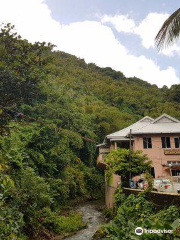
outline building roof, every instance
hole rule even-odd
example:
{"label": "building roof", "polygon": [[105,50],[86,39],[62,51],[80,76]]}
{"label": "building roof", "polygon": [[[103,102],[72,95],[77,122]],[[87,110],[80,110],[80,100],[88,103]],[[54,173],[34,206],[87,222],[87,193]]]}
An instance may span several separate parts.
{"label": "building roof", "polygon": [[136,130],[133,132],[131,133],[135,135],[142,134],[158,134],[165,133],[163,134],[169,133],[167,134],[172,133],[180,133],[180,123],[158,123],[156,124],[150,124],[147,126],[136,131]]}
{"label": "building roof", "polygon": [[171,123],[175,122],[176,123],[180,123],[180,121],[175,118],[171,117],[171,116],[164,113],[165,114],[163,114],[154,120],[153,123],[161,122],[162,123]]}
{"label": "building roof", "polygon": [[150,118],[152,117],[147,116],[143,118],[137,122],[133,124],[128,127],[114,133],[108,135],[105,137],[111,141],[120,140],[124,140],[128,138],[129,137],[130,129],[132,129],[132,135],[148,134],[175,133],[180,133],[180,121],[166,114],[162,114],[161,116],[155,119]]}
{"label": "building roof", "polygon": [[142,134],[156,134],[165,133],[163,134],[170,133],[180,133],[180,121],[166,114],[163,114],[148,125],[141,128],[131,133],[135,135]]}
{"label": "building roof", "polygon": [[130,132],[130,130],[131,128],[133,133],[134,131],[142,128],[148,125],[153,121],[154,121],[154,119],[148,116],[147,116],[143,118],[137,122],[133,124],[128,127],[114,133],[107,135],[106,138],[112,140],[124,140],[126,138],[127,140],[127,136]]}

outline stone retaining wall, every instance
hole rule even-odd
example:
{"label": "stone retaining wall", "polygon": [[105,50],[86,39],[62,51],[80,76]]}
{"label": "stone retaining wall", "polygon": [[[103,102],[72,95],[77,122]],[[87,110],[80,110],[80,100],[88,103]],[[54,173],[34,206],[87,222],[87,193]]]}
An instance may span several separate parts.
{"label": "stone retaining wall", "polygon": [[[145,193],[147,197],[148,200],[153,202],[157,207],[162,208],[165,206],[168,206],[175,205],[180,207],[180,194],[171,193],[167,193],[161,192],[151,191],[153,192],[147,192]],[[123,191],[128,197],[128,195],[133,194],[137,195],[141,192],[143,192],[143,190],[136,189],[124,188],[123,187]]]}

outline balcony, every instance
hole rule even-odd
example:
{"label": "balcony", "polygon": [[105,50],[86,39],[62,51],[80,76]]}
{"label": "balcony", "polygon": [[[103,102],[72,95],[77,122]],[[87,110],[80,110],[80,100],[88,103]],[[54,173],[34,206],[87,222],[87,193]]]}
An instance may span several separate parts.
{"label": "balcony", "polygon": [[99,150],[99,154],[108,154],[110,152],[110,148],[108,147],[106,148],[100,148]]}

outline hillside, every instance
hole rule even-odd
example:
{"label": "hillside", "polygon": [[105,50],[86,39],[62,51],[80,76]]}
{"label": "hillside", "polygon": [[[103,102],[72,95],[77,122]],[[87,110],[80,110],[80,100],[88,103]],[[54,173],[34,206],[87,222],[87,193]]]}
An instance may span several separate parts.
{"label": "hillside", "polygon": [[10,24],[0,31],[0,160],[0,197],[0,210],[1,214],[0,227],[0,239],[23,239],[39,237],[43,234],[68,234],[84,227],[81,216],[72,210],[73,204],[86,199],[95,199],[103,197],[103,174],[96,167],[96,144],[102,141],[105,135],[125,127],[146,115],[155,117],[164,112],[180,119],[179,95],[180,91],[179,85],[169,88],[163,87],[162,89],[136,78],[126,78],[121,72],[117,72],[109,68],[100,68],[93,64],[86,64],[84,60],[68,54],[54,51],[52,44],[39,43],[31,44],[13,32]]}
{"label": "hillside", "polygon": [[158,116],[164,112],[180,119],[180,109],[178,97],[179,85],[173,86],[169,90],[167,87],[159,88],[155,85],[151,85],[144,81],[137,78],[126,78],[121,72],[117,72],[109,68],[101,68],[93,64],[86,64],[83,59],[79,59],[74,56],[61,52],[54,53],[54,59],[52,64],[48,69],[51,75],[51,79],[55,79],[57,81],[53,84],[59,84],[69,90],[74,92],[74,99],[75,101],[85,114],[90,114],[94,122],[97,126],[98,130],[95,134],[101,139],[108,133],[118,130],[131,123],[139,119],[143,116],[148,115],[154,117]]}

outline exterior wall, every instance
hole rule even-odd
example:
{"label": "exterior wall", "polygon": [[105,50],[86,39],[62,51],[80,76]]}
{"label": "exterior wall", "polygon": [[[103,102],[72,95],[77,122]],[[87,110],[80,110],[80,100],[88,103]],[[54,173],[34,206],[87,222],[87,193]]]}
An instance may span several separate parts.
{"label": "exterior wall", "polygon": [[[156,178],[161,177],[170,177],[170,171],[168,167],[166,167],[167,161],[174,162],[172,161],[177,162],[176,161],[180,162],[180,154],[178,155],[165,155],[164,151],[166,150],[170,150],[175,149],[180,151],[180,147],[179,149],[175,148],[174,137],[180,137],[180,134],[173,135],[165,134],[167,135],[162,135],[158,134],[160,135],[149,135],[133,136],[133,151],[140,150],[144,153],[142,154],[147,154],[149,158],[152,162],[152,167],[154,167],[155,175]],[[114,199],[114,193],[117,187],[121,180],[119,175],[113,175],[111,181],[105,178],[105,196],[106,206],[111,208],[113,207]],[[116,150],[117,148],[117,142],[111,142],[110,149],[103,149],[102,147],[100,154],[99,154],[97,163],[100,168],[105,170],[106,169],[106,165],[104,162],[103,158],[103,154],[107,153],[110,150]],[[162,148],[161,137],[164,137],[170,137],[171,141],[171,148]],[[143,137],[151,137],[152,143],[152,148],[146,149],[144,149],[143,144]],[[139,176],[138,176],[133,180],[137,180],[141,177],[143,177],[143,175]]]}
{"label": "exterior wall", "polygon": [[105,198],[106,206],[110,208],[113,208],[114,202],[114,194],[117,187],[120,183],[121,181],[121,177],[118,175],[113,174],[111,179],[107,179],[105,176]]}
{"label": "exterior wall", "polygon": [[[152,141],[152,148],[146,149],[143,148],[143,137],[144,136],[134,137],[134,141],[133,150],[142,150],[145,155],[146,153],[151,161],[152,159],[154,169],[155,171],[155,177],[168,177],[170,176],[170,172],[168,168],[164,165],[166,165],[168,161],[179,161],[180,163],[180,155],[166,155],[164,154],[164,150],[176,149],[175,148],[174,137],[180,137],[180,135],[176,134],[177,135],[170,135],[166,134],[168,135],[161,135],[157,136],[153,135],[145,136],[144,137],[151,137]],[[171,141],[171,148],[167,148],[163,149],[162,147],[161,138],[163,136],[170,137]]]}
{"label": "exterior wall", "polygon": [[111,150],[116,150],[117,148],[117,142],[111,142],[110,149]]}

